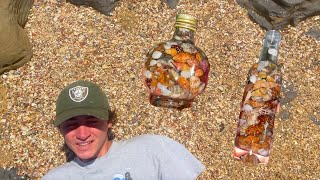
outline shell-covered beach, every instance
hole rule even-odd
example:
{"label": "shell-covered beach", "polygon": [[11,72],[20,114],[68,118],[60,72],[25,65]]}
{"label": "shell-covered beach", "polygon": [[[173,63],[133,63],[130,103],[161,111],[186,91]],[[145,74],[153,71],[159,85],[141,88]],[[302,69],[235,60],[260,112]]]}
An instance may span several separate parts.
{"label": "shell-covered beach", "polygon": [[[0,146],[0,167],[8,169],[14,167],[19,168],[19,174],[28,176],[32,179],[39,179],[49,170],[67,161],[63,149],[63,139],[52,123],[55,117],[55,102],[61,89],[70,83],[80,79],[90,80],[100,85],[108,95],[112,109],[117,112],[118,120],[113,129],[117,140],[127,139],[140,134],[158,134],[165,135],[181,143],[205,165],[205,171],[199,176],[198,180],[217,179],[320,179],[320,100],[320,42],[306,34],[312,26],[320,26],[320,16],[315,16],[300,23],[295,27],[289,26],[280,31],[282,36],[278,60],[282,67],[283,78],[281,108],[275,119],[273,142],[269,163],[265,165],[250,165],[234,159],[232,155],[235,135],[242,97],[249,68],[259,59],[263,38],[266,31],[249,19],[247,12],[233,1],[205,0],[181,0],[175,9],[170,9],[159,0],[121,0],[109,17],[89,7],[72,5],[61,0],[34,1],[25,29],[32,44],[33,54],[32,60],[19,68],[0,75]],[[209,80],[205,91],[196,98],[191,108],[180,110],[150,106],[148,92],[140,77],[146,54],[153,46],[172,38],[176,14],[180,12],[187,13],[197,18],[198,27],[195,33],[195,44],[207,54],[210,65]]]}

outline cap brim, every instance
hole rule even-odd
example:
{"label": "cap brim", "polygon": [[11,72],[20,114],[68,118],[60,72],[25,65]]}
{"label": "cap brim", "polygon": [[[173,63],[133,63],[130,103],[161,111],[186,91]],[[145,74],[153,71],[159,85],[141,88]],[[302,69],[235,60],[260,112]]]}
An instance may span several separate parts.
{"label": "cap brim", "polygon": [[104,109],[94,108],[89,108],[85,107],[87,108],[76,108],[67,110],[63,112],[56,116],[56,118],[53,124],[57,127],[58,126],[65,121],[73,117],[81,115],[88,115],[96,117],[102,120],[108,120],[109,114],[109,112],[108,111]]}

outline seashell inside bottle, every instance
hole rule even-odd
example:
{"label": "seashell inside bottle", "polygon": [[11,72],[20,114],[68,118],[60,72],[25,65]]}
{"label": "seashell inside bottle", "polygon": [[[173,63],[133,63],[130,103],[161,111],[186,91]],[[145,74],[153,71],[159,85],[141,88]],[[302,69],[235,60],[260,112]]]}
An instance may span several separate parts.
{"label": "seashell inside bottle", "polygon": [[193,17],[187,14],[176,14],[175,31],[171,40],[158,44],[147,53],[144,64],[144,67],[142,71],[142,79],[150,94],[149,99],[150,103],[155,106],[181,109],[190,107],[195,97],[205,90],[208,80],[208,75],[210,66],[207,57],[203,51],[194,44],[194,35],[197,25],[197,20]]}
{"label": "seashell inside bottle", "polygon": [[275,30],[271,30],[267,32],[263,41],[263,45],[259,61],[250,68],[247,79],[247,83],[244,91],[238,123],[237,127],[233,153],[235,158],[247,162],[257,164],[261,163],[264,164],[268,163],[272,142],[274,123],[276,113],[279,111],[280,107],[281,77],[281,71],[278,62],[278,52],[281,40],[281,36],[279,32]]}

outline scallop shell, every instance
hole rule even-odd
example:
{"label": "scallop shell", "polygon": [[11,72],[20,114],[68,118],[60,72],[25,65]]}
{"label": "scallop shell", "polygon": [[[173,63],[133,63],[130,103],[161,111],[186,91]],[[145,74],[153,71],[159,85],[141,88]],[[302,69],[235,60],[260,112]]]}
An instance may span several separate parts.
{"label": "scallop shell", "polygon": [[182,87],[184,89],[189,90],[190,88],[190,83],[189,82],[185,77],[179,76],[178,80],[177,81],[181,88]]}
{"label": "scallop shell", "polygon": [[190,59],[193,58],[193,55],[185,52],[181,52],[179,53],[173,57],[173,60],[177,62],[188,62],[186,61]]}

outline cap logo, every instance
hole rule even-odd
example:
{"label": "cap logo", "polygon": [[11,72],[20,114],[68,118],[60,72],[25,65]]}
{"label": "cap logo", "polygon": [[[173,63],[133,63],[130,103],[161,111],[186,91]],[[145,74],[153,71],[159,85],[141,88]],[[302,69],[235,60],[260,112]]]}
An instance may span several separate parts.
{"label": "cap logo", "polygon": [[74,87],[70,89],[69,90],[69,96],[71,99],[72,100],[76,102],[80,102],[86,99],[89,90],[88,87],[79,86],[75,86],[77,87]]}

